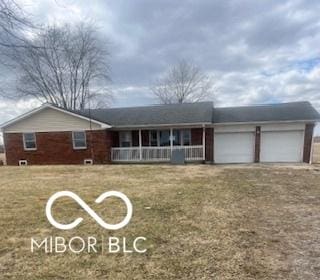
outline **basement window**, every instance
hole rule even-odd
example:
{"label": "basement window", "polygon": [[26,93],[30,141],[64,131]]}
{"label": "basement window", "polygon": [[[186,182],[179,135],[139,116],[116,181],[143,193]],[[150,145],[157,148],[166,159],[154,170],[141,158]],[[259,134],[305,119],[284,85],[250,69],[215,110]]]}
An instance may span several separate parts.
{"label": "basement window", "polygon": [[35,150],[37,149],[36,144],[36,138],[35,133],[23,133],[23,140],[24,150]]}
{"label": "basement window", "polygon": [[92,165],[93,164],[93,160],[91,159],[84,159],[84,165]]}
{"label": "basement window", "polygon": [[76,132],[72,132],[73,148],[76,149],[86,149],[87,147],[86,139],[86,135],[84,131],[74,131]]}
{"label": "basement window", "polygon": [[27,160],[19,160],[19,166],[27,166],[28,164]]}

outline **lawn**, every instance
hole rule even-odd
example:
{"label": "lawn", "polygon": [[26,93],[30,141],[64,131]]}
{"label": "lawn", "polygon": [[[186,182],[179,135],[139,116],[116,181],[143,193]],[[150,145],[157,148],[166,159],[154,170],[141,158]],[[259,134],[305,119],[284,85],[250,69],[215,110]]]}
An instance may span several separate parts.
{"label": "lawn", "polygon": [[313,150],[313,162],[316,163],[320,163],[320,143],[318,142],[316,143],[314,143]]}
{"label": "lawn", "polygon": [[[320,169],[318,165],[275,166],[271,165],[237,166],[188,165],[184,166],[156,165],[108,165],[102,166],[8,167],[0,167],[0,279],[317,279],[320,273]],[[138,236],[147,237],[145,254],[135,253],[131,254],[85,253],[46,254],[41,251],[30,253],[30,237],[62,236],[67,239],[77,235],[84,237],[89,235],[125,237],[130,240]],[[108,222],[116,222],[122,219],[125,208],[117,199],[108,199],[99,206],[93,202],[101,193],[110,190],[117,190],[127,194],[133,205],[133,218],[125,228],[117,231],[109,231],[102,228],[71,199],[63,198],[56,201],[53,212],[58,221],[68,223],[80,216],[84,218],[83,222],[73,230],[64,231],[53,228],[46,219],[44,209],[47,199],[54,193],[61,190],[74,191]]]}

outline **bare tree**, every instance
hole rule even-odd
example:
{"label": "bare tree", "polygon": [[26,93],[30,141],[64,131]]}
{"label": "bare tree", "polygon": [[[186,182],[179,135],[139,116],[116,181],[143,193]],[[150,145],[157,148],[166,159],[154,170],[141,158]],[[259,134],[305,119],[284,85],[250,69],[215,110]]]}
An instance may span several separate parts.
{"label": "bare tree", "polygon": [[30,21],[26,16],[24,12],[18,4],[13,0],[0,0],[0,46],[5,47],[22,47],[24,44],[24,38],[25,40],[24,32],[29,28],[33,28],[33,24]]}
{"label": "bare tree", "polygon": [[9,98],[13,98],[11,93],[15,91],[12,86],[12,79],[15,75],[15,71],[12,60],[9,54],[11,54],[15,48],[19,49],[25,47],[26,39],[26,34],[32,32],[36,31],[36,26],[31,22],[30,17],[19,5],[15,0],[0,0],[0,70],[2,74],[0,84],[0,97]]}
{"label": "bare tree", "polygon": [[109,75],[108,52],[96,33],[93,25],[89,24],[81,24],[74,26],[66,25],[58,27],[54,26],[43,28],[33,36],[33,39],[27,41],[24,48],[14,48],[10,54],[11,58],[15,63],[17,72],[19,76],[17,84],[17,97],[30,97],[38,99],[43,102],[49,102],[64,108],[71,109],[83,109],[90,103],[91,107],[103,106],[110,101],[110,92],[107,85],[109,81]]}
{"label": "bare tree", "polygon": [[155,86],[152,86],[151,89],[154,95],[158,98],[161,103],[166,104],[177,103],[194,102],[198,102],[211,97],[213,89],[213,82],[211,78],[207,75],[201,72],[201,70],[196,66],[183,60],[178,63],[178,64],[171,67],[169,69],[162,78],[157,81]]}

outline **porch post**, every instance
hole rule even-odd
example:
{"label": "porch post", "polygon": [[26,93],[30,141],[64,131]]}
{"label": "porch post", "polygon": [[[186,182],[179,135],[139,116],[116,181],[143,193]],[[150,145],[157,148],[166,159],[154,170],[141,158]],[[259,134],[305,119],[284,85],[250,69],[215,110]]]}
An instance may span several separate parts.
{"label": "porch post", "polygon": [[202,146],[203,150],[203,160],[205,160],[205,150],[206,152],[205,145],[205,126],[203,126],[202,142],[203,148]]}
{"label": "porch post", "polygon": [[139,150],[140,162],[142,159],[142,140],[141,129],[139,129]]}
{"label": "porch post", "polygon": [[172,155],[173,147],[173,130],[174,129],[170,128],[170,147],[171,153]]}

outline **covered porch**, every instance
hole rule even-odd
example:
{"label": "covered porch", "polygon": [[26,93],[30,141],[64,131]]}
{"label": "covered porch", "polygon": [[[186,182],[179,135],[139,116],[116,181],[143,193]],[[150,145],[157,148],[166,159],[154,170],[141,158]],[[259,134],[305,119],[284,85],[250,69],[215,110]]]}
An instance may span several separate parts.
{"label": "covered porch", "polygon": [[185,160],[189,162],[196,161],[204,161],[205,159],[206,134],[205,127],[185,128],[170,127],[172,128],[150,129],[137,129],[113,131],[113,144],[111,150],[111,160],[114,162],[167,162],[171,160],[171,156],[174,150],[183,150],[184,152]]}

